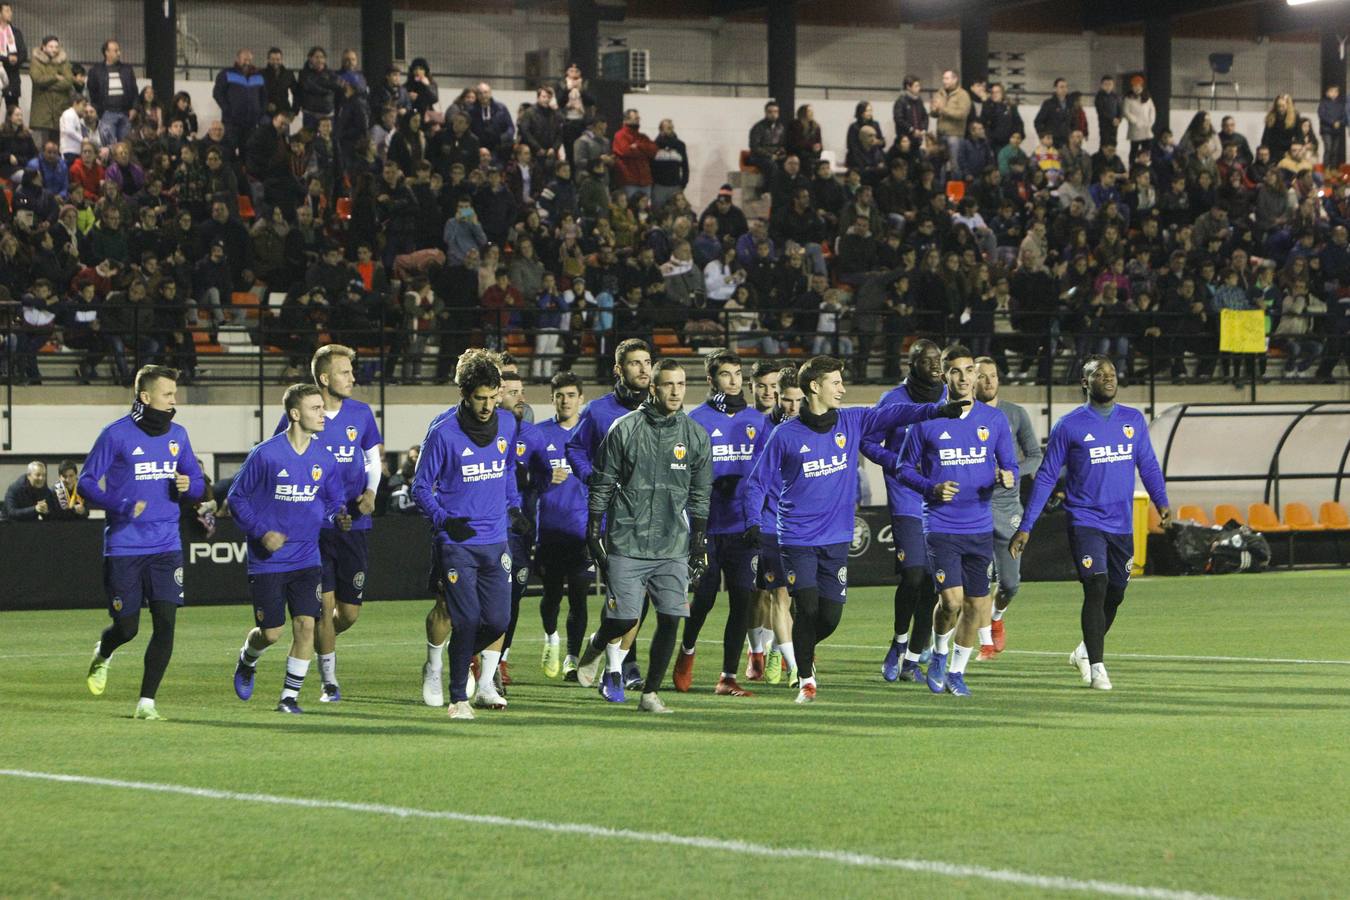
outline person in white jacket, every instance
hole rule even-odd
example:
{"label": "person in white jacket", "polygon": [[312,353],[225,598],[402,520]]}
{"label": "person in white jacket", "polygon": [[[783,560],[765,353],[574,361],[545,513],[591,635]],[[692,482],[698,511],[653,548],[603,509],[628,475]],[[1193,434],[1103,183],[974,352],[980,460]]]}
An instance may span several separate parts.
{"label": "person in white jacket", "polygon": [[70,106],[59,117],[59,149],[67,164],[72,164],[80,155],[83,141],[88,140],[89,130],[84,121],[87,107],[87,100],[83,97],[76,97]]}
{"label": "person in white jacket", "polygon": [[1153,139],[1153,130],[1156,120],[1156,108],[1147,90],[1142,76],[1136,75],[1130,79],[1129,91],[1123,101],[1123,114],[1127,124],[1127,136],[1130,143],[1130,160],[1134,159],[1142,146]]}

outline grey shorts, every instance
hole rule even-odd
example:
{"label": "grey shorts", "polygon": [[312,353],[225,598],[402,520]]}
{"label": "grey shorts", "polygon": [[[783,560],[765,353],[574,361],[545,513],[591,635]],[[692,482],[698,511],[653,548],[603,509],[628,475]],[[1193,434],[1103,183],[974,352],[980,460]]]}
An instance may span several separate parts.
{"label": "grey shorts", "polygon": [[638,619],[641,615],[644,596],[649,596],[658,613],[681,617],[689,616],[688,581],[688,562],[684,559],[641,559],[610,555],[607,564],[607,581],[609,594],[605,611],[606,617],[622,619]]}

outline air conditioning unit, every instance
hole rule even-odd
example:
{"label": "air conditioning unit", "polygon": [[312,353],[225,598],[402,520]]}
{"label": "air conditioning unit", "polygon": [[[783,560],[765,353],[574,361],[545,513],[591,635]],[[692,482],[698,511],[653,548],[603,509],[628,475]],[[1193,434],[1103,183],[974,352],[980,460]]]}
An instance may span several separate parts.
{"label": "air conditioning unit", "polygon": [[616,47],[603,50],[600,59],[600,70],[603,78],[626,83],[630,91],[647,91],[650,78],[650,51],[643,49],[629,49],[625,47]]}

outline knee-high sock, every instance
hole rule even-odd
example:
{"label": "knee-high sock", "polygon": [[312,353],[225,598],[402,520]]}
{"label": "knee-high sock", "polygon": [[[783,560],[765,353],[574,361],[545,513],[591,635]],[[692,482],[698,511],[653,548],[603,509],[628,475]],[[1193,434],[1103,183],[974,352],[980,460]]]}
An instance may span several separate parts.
{"label": "knee-high sock", "polygon": [[[635,666],[639,665],[637,649],[639,643],[635,640],[631,646],[625,658],[624,663],[625,667],[630,665]],[[650,598],[644,595],[642,609],[640,617],[638,621],[639,631],[641,626],[645,622],[650,606]]]}
{"label": "knee-high sock", "polygon": [[[720,576],[710,572],[699,584],[692,601],[689,616],[685,619],[681,644],[686,651],[694,649],[705,622],[715,604],[717,593],[717,586]],[[711,588],[705,588],[704,584],[710,584]]]}
{"label": "knee-high sock", "polygon": [[591,649],[602,652],[609,643],[627,633],[638,621],[631,619],[619,619],[606,617],[602,621],[600,627],[592,638],[591,643]]}
{"label": "knee-high sock", "polygon": [[521,600],[525,586],[519,584],[513,579],[511,594],[511,612],[508,626],[505,632],[503,652],[509,650],[512,644],[519,617]]}
{"label": "knee-high sock", "polygon": [[173,650],[177,605],[171,602],[154,602],[150,604],[153,626],[153,632],[144,655],[144,668],[140,696],[149,699],[154,699],[172,655]]}
{"label": "knee-high sock", "polygon": [[99,655],[106,659],[110,658],[116,649],[135,638],[138,632],[139,622],[139,611],[136,615],[121,616],[113,619],[101,635]]}
{"label": "knee-high sock", "polygon": [[657,620],[658,624],[649,647],[649,661],[645,681],[642,689],[645,694],[658,691],[661,683],[664,678],[674,651],[679,624],[679,617],[658,613]]}
{"label": "knee-high sock", "polygon": [[832,635],[839,625],[844,607],[844,603],[837,603],[829,600],[819,601],[818,607],[816,633],[815,637],[817,646]]}
{"label": "knee-high sock", "polygon": [[1104,604],[1107,591],[1107,575],[1094,575],[1083,581],[1083,604],[1081,614],[1081,625],[1084,644],[1090,663],[1099,663],[1103,661],[1105,629],[1106,631]]}
{"label": "knee-high sock", "polygon": [[911,584],[915,594],[915,603],[909,641],[907,647],[907,654],[914,654],[909,658],[916,659],[924,652],[932,635],[934,608],[937,600],[936,591],[931,577],[924,569],[914,568],[905,571],[903,579],[907,585]]}
{"label": "knee-high sock", "polygon": [[907,581],[905,574],[908,570],[903,570],[900,579],[895,589],[893,601],[893,635],[902,635],[910,632],[910,626],[918,596],[916,586]]}
{"label": "knee-high sock", "polygon": [[1104,633],[1109,633],[1119,608],[1123,601],[1126,589],[1126,585],[1118,586],[1108,584],[1104,600]]}
{"label": "knee-high sock", "polygon": [[734,675],[739,667],[742,647],[745,642],[752,599],[751,591],[740,588],[729,588],[729,605],[728,616],[724,629],[722,672]]}
{"label": "knee-high sock", "polygon": [[793,642],[801,677],[805,679],[813,677],[816,639],[816,628],[820,602],[817,588],[803,588],[797,590],[793,598]]}
{"label": "knee-high sock", "polygon": [[574,578],[568,581],[568,614],[566,620],[566,629],[567,651],[569,655],[580,656],[581,646],[586,634],[588,622],[588,604],[590,593],[590,586],[586,580],[579,578]]}
{"label": "knee-high sock", "polygon": [[546,635],[555,634],[558,628],[558,620],[562,602],[563,586],[562,577],[543,577],[543,594],[540,601],[540,613],[541,623]]}

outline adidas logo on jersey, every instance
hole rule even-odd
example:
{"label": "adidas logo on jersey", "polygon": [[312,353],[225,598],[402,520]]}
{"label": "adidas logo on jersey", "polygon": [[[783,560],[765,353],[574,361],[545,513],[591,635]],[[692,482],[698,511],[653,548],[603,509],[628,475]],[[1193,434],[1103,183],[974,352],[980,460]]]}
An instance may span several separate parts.
{"label": "adidas logo on jersey", "polygon": [[719,429],[715,428],[711,434],[711,437],[723,437],[722,433]]}
{"label": "adidas logo on jersey", "polygon": [[950,434],[946,431],[944,431],[940,434],[939,439],[950,440],[951,438]]}
{"label": "adidas logo on jersey", "polygon": [[810,453],[810,447],[804,443],[800,448],[799,452],[804,453]]}
{"label": "adidas logo on jersey", "polygon": [[281,478],[285,477],[289,477],[289,474],[287,470],[283,468],[278,474],[277,477]]}
{"label": "adidas logo on jersey", "polygon": [[138,445],[133,451],[131,455],[135,456],[139,456],[144,455],[144,450]]}
{"label": "adidas logo on jersey", "polygon": [[461,456],[474,456],[473,452],[470,448],[466,447],[462,450]]}
{"label": "adidas logo on jersey", "polygon": [[1092,442],[1096,440],[1094,436],[1090,432],[1083,437],[1084,442]]}
{"label": "adidas logo on jersey", "polygon": [[551,443],[547,445],[547,451],[556,451],[556,446],[552,443]]}

